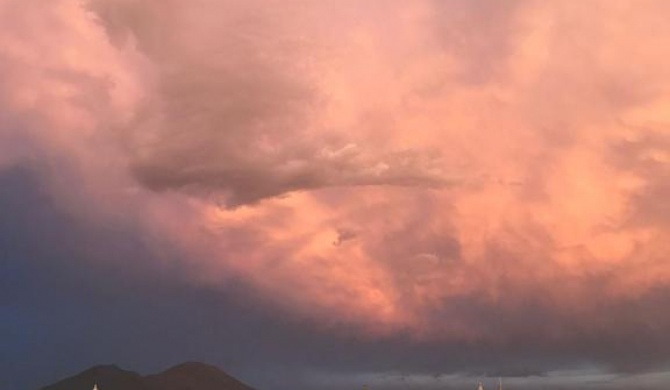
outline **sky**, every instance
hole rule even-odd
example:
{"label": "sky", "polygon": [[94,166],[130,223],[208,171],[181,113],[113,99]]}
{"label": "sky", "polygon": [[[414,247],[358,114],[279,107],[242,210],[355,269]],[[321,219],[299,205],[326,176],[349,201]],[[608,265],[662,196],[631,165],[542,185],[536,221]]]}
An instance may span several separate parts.
{"label": "sky", "polygon": [[148,374],[191,359],[214,364],[261,390],[369,388],[374,389],[471,389],[481,380],[490,388],[501,376],[507,389],[666,389],[670,379],[670,155],[670,2],[663,0],[86,0],[0,0],[0,389],[35,389],[98,364],[110,363]]}

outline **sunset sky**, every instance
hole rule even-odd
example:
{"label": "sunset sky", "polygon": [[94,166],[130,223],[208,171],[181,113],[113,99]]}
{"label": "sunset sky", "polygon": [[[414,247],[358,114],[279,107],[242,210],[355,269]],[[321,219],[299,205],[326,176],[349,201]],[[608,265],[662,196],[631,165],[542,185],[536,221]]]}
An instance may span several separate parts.
{"label": "sunset sky", "polygon": [[191,359],[215,364],[261,390],[342,389],[474,389],[481,378],[490,388],[500,375],[508,389],[668,389],[670,373],[670,0],[0,0],[0,389],[36,389],[95,364],[112,363],[144,373]]}

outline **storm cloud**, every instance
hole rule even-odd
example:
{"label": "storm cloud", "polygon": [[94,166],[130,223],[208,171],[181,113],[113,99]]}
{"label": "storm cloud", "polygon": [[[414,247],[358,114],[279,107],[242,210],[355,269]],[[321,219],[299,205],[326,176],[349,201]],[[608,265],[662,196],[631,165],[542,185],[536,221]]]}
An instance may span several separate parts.
{"label": "storm cloud", "polygon": [[[237,309],[241,322],[262,319],[285,326],[266,342],[280,350],[292,349],[281,343],[309,329],[297,352],[286,352],[297,367],[305,364],[315,383],[345,372],[348,378],[398,374],[420,382],[449,373],[455,384],[471,375],[531,373],[551,376],[566,370],[602,370],[588,375],[629,375],[665,369],[670,362],[670,316],[664,308],[670,297],[670,211],[665,200],[670,194],[670,74],[668,6],[665,1],[435,1],[246,1],[60,0],[48,2],[5,0],[0,7],[0,173],[8,189],[41,195],[25,199],[26,204],[43,203],[59,217],[45,224],[69,226],[72,261],[56,255],[49,266],[91,275],[102,270],[204,294]],[[40,224],[27,213],[5,215],[3,229],[10,231],[13,221]],[[24,261],[38,266],[48,252],[17,251]],[[18,196],[4,196],[2,210],[15,210]],[[113,257],[117,244],[130,238],[133,246]],[[37,184],[22,188],[24,175]],[[28,227],[18,241],[37,233]],[[235,304],[253,302],[245,313]],[[141,293],[159,301],[152,288]],[[245,369],[262,363],[250,358]],[[36,246],[53,247],[48,239]]]}

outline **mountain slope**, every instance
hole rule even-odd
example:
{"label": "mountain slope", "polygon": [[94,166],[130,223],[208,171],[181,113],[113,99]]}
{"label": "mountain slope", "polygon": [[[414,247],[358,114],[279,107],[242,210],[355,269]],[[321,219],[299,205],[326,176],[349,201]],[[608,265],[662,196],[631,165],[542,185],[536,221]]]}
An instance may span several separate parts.
{"label": "mountain slope", "polygon": [[144,379],[138,374],[134,372],[124,370],[114,365],[106,365],[102,366],[95,366],[79,374],[43,388],[41,390],[91,390],[96,383],[100,390],[151,390],[146,384]]}
{"label": "mountain slope", "polygon": [[151,375],[143,377],[134,372],[124,370],[114,365],[98,366],[93,367],[79,374],[43,388],[40,390],[92,390],[95,383],[99,390],[255,390],[215,367],[198,362],[188,362],[173,367],[159,374]]}
{"label": "mountain slope", "polygon": [[201,363],[189,362],[171,368],[159,374],[146,377],[146,383],[149,384],[152,390],[254,390],[248,386],[215,367]]}

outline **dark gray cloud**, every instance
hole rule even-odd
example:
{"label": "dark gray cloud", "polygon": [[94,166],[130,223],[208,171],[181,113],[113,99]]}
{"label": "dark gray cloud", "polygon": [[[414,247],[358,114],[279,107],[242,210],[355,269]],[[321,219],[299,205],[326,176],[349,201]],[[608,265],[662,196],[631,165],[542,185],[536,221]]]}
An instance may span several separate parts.
{"label": "dark gray cloud", "polygon": [[[370,380],[378,387],[393,388],[402,381],[400,374],[392,374],[390,379],[364,373],[407,373],[410,382],[421,375],[470,373],[470,378],[444,378],[432,384],[419,381],[416,387],[429,388],[452,384],[456,388],[468,388],[466,384],[485,376],[531,377],[521,388],[544,382],[545,378],[532,376],[584,359],[610,362],[614,368],[635,371],[648,368],[668,356],[667,339],[658,329],[667,329],[669,318],[661,319],[654,313],[662,311],[670,290],[658,290],[653,296],[603,309],[620,315],[603,319],[621,324],[614,333],[605,333],[600,329],[585,329],[578,334],[570,318],[561,318],[530,300],[514,314],[493,303],[477,301],[475,297],[464,297],[461,303],[450,302],[451,312],[434,313],[446,322],[453,316],[474,316],[488,334],[506,336],[498,341],[470,343],[417,342],[407,335],[366,341],[354,336],[337,336],[321,330],[310,322],[293,319],[266,304],[245,284],[231,280],[223,289],[211,290],[189,285],[149,265],[153,255],[132,230],[119,231],[80,223],[57,209],[34,172],[22,169],[5,172],[0,179],[2,282],[2,325],[5,350],[1,363],[5,369],[0,381],[6,389],[35,388],[98,363],[115,363],[144,372],[156,371],[182,360],[202,360],[212,362],[262,389],[312,388],[326,372],[337,382],[359,387],[359,381]],[[562,329],[572,338],[546,341]],[[614,384],[599,388],[618,388]]]}

